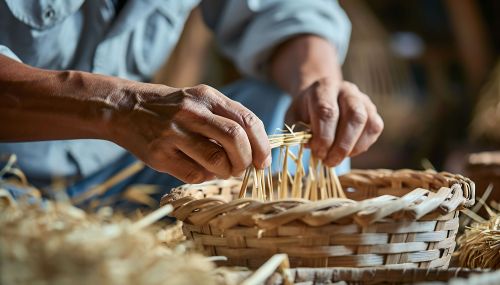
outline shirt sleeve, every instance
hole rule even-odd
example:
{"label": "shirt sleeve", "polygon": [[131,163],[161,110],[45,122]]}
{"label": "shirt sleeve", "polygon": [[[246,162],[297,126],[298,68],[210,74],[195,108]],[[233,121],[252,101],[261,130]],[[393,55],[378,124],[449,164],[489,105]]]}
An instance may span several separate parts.
{"label": "shirt sleeve", "polygon": [[266,64],[274,48],[281,43],[290,38],[299,34],[312,34],[320,36],[326,39],[336,46],[340,62],[343,62],[347,51],[351,28],[348,18],[336,0],[210,0],[204,0],[201,5],[205,22],[213,31],[223,53],[232,59],[243,74],[261,78],[265,77]]}
{"label": "shirt sleeve", "polygon": [[17,61],[21,62],[21,60],[8,48],[7,47],[0,44],[0,54],[8,57]]}

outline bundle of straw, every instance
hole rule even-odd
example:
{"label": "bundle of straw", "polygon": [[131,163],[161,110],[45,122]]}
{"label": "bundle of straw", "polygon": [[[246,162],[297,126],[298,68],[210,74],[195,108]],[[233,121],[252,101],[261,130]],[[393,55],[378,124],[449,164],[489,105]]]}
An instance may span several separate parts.
{"label": "bundle of straw", "polygon": [[457,242],[460,246],[458,252],[457,252],[459,265],[463,267],[476,268],[489,268],[500,269],[500,213],[493,213],[491,209],[487,208],[491,216],[489,220],[474,223],[469,227],[468,227],[463,235],[458,238]]}
{"label": "bundle of straw", "polygon": [[[269,136],[269,141],[271,148],[275,148],[279,147],[280,153],[279,158],[280,170],[277,174],[277,184],[273,180],[273,174],[270,166],[266,169],[257,169],[252,166],[248,168],[243,177],[239,198],[243,198],[247,195],[248,185],[250,181],[252,185],[250,190],[252,198],[265,201],[266,200],[272,201],[276,199],[301,198],[313,201],[331,198],[346,198],[334,169],[323,164],[322,161],[311,155],[307,173],[303,161],[304,147],[311,137],[310,133],[306,131],[293,132],[294,126],[290,127],[287,126],[287,130],[282,133]],[[296,171],[294,175],[290,174],[289,167],[291,164],[295,164]],[[292,150],[292,147],[299,148],[296,156]]]}
{"label": "bundle of straw", "polygon": [[195,253],[184,243],[178,243],[181,236],[179,225],[158,231],[147,227],[170,211],[170,206],[163,207],[139,220],[134,222],[128,219],[119,217],[107,208],[103,208],[95,215],[91,215],[66,203],[58,202],[45,202],[39,205],[15,202],[5,203],[0,208],[0,284],[104,284],[108,285],[145,284],[157,285],[164,284],[216,284],[216,277],[213,271],[215,265],[203,256]]}

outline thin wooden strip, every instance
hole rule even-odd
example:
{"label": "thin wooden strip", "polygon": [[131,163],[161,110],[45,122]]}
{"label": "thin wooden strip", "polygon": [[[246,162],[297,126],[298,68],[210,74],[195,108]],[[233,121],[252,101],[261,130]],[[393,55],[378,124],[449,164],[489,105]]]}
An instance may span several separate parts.
{"label": "thin wooden strip", "polygon": [[377,254],[387,254],[404,253],[420,251],[423,251],[427,249],[427,243],[421,242],[403,242],[399,243],[393,243],[383,244],[371,245],[366,247],[367,252]]}
{"label": "thin wooden strip", "polygon": [[272,275],[272,273],[280,269],[280,267],[283,274],[284,272],[283,285],[287,285],[292,284],[288,271],[284,271],[290,267],[289,265],[288,256],[285,254],[275,254],[265,263],[248,278],[241,283],[243,285],[257,285],[264,284],[267,279]]}
{"label": "thin wooden strip", "polygon": [[451,192],[451,189],[446,187],[441,187],[438,192],[434,195],[433,193],[429,193],[429,197],[417,205],[411,207],[405,212],[413,219],[418,219],[423,216],[439,207],[445,200]]}
{"label": "thin wooden strip", "polygon": [[437,242],[445,240],[447,238],[448,232],[443,230],[444,231],[439,231],[420,233],[416,233],[415,237],[415,241],[418,242]]}
{"label": "thin wooden strip", "polygon": [[330,225],[319,227],[310,227],[303,225],[288,225],[290,224],[281,226],[277,229],[279,236],[292,236],[296,235],[315,236],[324,236],[332,233],[332,232],[340,234],[344,234],[359,233],[360,229],[360,226],[356,224],[338,225]]}
{"label": "thin wooden strip", "polygon": [[370,254],[360,254],[362,255],[339,256],[328,258],[328,262],[329,266],[334,267],[336,266],[341,267],[360,267],[379,266],[383,265],[384,259],[384,255]]}
{"label": "thin wooden strip", "polygon": [[87,191],[82,192],[80,195],[75,196],[72,200],[72,204],[79,204],[93,197],[98,195],[102,195],[113,186],[143,169],[145,165],[141,161],[137,161],[124,169],[120,171],[104,182],[95,187],[94,187]]}
{"label": "thin wooden strip", "polygon": [[251,170],[250,166],[249,168],[247,168],[244,175],[243,182],[242,182],[239,194],[239,198],[242,198],[246,196],[248,185],[248,181],[250,176]]}
{"label": "thin wooden strip", "polygon": [[436,222],[434,221],[426,221],[422,222],[414,221],[403,221],[405,222],[391,223],[379,223],[371,225],[367,227],[367,232],[400,233],[408,233],[429,232],[433,232]]}
{"label": "thin wooden strip", "polygon": [[335,199],[329,199],[327,200],[322,200],[315,203],[306,203],[287,210],[280,213],[267,215],[261,215],[256,218],[256,224],[264,228],[271,228],[279,226],[297,219],[313,211],[326,208],[333,207],[340,207],[343,205],[355,203],[355,202],[347,199],[343,200]]}
{"label": "thin wooden strip", "polygon": [[384,244],[388,243],[389,239],[389,235],[385,233],[372,233],[350,234],[339,234],[335,233],[330,236],[330,245],[367,245]]}
{"label": "thin wooden strip", "polygon": [[228,246],[227,242],[227,238],[223,237],[220,237],[209,235],[197,233],[192,233],[192,235],[193,239],[205,246]]}
{"label": "thin wooden strip", "polygon": [[355,247],[343,246],[342,244],[337,246],[310,246],[304,247],[290,246],[279,248],[279,252],[287,253],[290,257],[297,256],[303,258],[310,258],[327,257],[338,256],[351,255],[355,253]]}
{"label": "thin wooden strip", "polygon": [[407,259],[402,261],[405,262],[419,262],[430,261],[439,258],[439,254],[440,254],[438,249],[435,249],[431,250],[417,252],[409,253],[407,255]]}

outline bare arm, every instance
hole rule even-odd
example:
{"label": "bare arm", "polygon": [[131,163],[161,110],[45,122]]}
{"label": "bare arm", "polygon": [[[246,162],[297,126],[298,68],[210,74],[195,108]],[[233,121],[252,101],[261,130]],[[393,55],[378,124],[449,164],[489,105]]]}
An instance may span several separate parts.
{"label": "bare arm", "polygon": [[152,167],[160,171],[169,173],[186,182],[192,183],[204,181],[215,176],[224,177],[238,174],[252,163],[259,168],[268,166],[270,162],[270,149],[262,122],[250,111],[240,104],[229,99],[213,88],[203,85],[180,89],[162,85],[141,83],[117,78],[76,71],[49,71],[30,67],[0,55],[0,142],[63,139],[92,138],[109,140],[126,148]]}

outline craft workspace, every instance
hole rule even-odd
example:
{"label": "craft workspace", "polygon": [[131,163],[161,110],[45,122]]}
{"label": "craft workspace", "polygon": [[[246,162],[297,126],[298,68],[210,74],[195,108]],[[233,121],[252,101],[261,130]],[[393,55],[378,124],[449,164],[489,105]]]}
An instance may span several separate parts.
{"label": "craft workspace", "polygon": [[224,285],[423,284],[500,284],[500,20],[500,2],[493,0],[181,0],[0,0],[0,285],[88,285],[186,285],[197,284]]}

